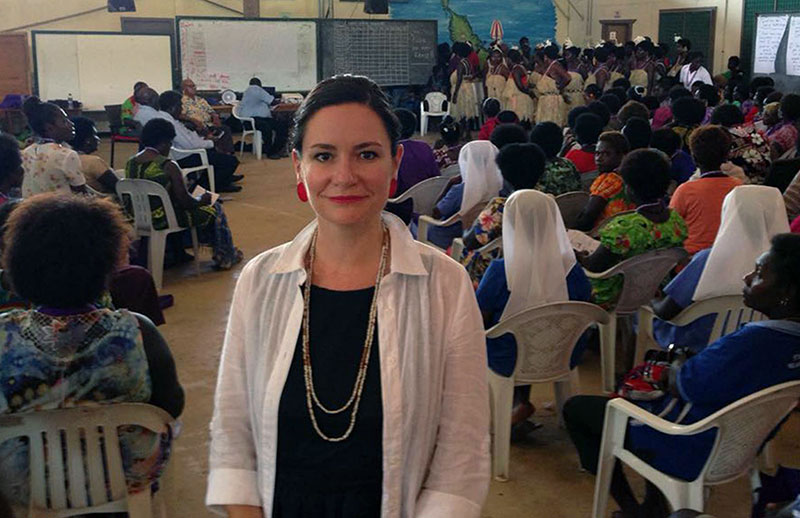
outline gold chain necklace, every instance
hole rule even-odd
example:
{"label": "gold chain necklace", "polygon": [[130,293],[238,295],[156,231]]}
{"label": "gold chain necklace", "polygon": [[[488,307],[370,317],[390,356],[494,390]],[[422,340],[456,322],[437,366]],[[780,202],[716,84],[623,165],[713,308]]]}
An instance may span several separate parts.
{"label": "gold chain necklace", "polygon": [[[313,235],[310,248],[307,278],[307,287],[304,293],[304,309],[302,325],[302,354],[307,407],[314,430],[323,439],[329,442],[340,442],[346,440],[351,434],[354,427],[366,377],[377,318],[377,300],[381,282],[385,271],[388,253],[388,231],[384,225],[381,255],[373,296],[370,307],[368,326],[356,380],[350,398],[342,407],[332,410],[324,406],[318,398],[314,387],[310,351],[310,333],[309,329],[310,301],[310,296],[316,250],[317,230]],[[338,414],[353,406],[348,428],[341,437],[330,437],[321,430],[317,421],[314,410],[315,406],[328,415]]]}

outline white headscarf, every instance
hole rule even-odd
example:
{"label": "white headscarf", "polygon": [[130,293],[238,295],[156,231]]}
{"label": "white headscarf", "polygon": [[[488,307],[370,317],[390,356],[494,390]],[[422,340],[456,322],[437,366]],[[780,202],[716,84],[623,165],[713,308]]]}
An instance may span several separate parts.
{"label": "white headscarf", "polygon": [[568,237],[559,209],[553,197],[534,190],[520,190],[513,193],[504,205],[502,234],[505,271],[510,296],[502,317],[509,316],[531,307],[547,303],[568,301],[567,275],[576,263],[576,258]]}
{"label": "white headscarf", "polygon": [[773,187],[750,185],[735,187],[726,197],[722,207],[721,224],[705,266],[694,293],[693,300],[697,301],[717,296],[741,294],[743,277],[753,269],[756,259],[769,249],[771,237],[779,233],[789,232],[788,220],[782,195],[779,190]]}
{"label": "white headscarf", "polygon": [[499,169],[495,161],[498,153],[497,148],[490,141],[472,141],[462,147],[459,154],[459,167],[464,187],[462,201],[459,214],[464,215],[481,202],[485,202],[498,195],[503,185],[503,180]]}

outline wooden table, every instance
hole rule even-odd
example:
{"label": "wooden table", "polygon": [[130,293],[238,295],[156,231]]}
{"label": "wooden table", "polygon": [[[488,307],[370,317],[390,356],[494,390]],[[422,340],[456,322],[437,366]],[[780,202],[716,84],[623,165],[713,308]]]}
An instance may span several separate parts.
{"label": "wooden table", "polygon": [[211,106],[212,108],[217,114],[222,115],[226,115],[231,113],[232,111],[233,106],[231,105],[224,104],[221,104],[217,105],[213,105]]}

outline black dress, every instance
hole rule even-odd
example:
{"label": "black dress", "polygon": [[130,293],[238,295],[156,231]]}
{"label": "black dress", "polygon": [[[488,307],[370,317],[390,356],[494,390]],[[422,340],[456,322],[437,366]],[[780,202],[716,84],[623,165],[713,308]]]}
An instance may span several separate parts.
{"label": "black dress", "polygon": [[[272,518],[376,518],[380,516],[382,491],[382,430],[383,422],[377,324],[365,382],[354,428],[347,440],[335,443],[323,440],[314,430],[307,408],[302,359],[302,328],[279,405],[276,476]],[[321,403],[328,409],[337,409],[347,402],[354,387],[367,330],[369,314],[374,288],[352,291],[333,291],[313,286],[311,291],[310,312],[310,350],[315,391]],[[339,414],[329,415],[314,407],[315,414],[320,430],[329,437],[340,437],[349,426],[352,406]]]}

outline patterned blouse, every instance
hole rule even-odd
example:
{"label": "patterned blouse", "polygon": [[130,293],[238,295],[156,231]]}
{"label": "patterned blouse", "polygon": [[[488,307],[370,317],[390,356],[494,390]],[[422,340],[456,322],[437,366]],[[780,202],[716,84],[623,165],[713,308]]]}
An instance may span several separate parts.
{"label": "patterned blouse", "polygon": [[[0,316],[0,415],[90,405],[124,402],[148,402],[151,396],[151,383],[147,360],[137,319],[126,310],[97,309],[86,313],[63,316],[54,316],[35,310],[14,310]],[[169,455],[171,438],[168,430],[158,435],[136,426],[130,426],[120,430],[120,447],[129,492],[138,492],[146,488],[161,475]],[[0,447],[0,491],[13,503],[25,506],[29,497],[28,477],[24,475],[28,467],[28,446],[23,438],[4,441]]]}
{"label": "patterned blouse", "polygon": [[798,130],[794,123],[784,121],[770,128],[766,133],[769,141],[777,145],[781,154],[785,153],[792,148],[797,145],[798,137]]}
{"label": "patterned blouse", "polygon": [[22,188],[23,197],[27,198],[36,194],[49,192],[72,193],[72,187],[79,187],[86,184],[86,180],[81,171],[81,162],[78,154],[67,145],[53,142],[44,142],[30,145],[22,151],[24,174]]}
{"label": "patterned blouse", "polygon": [[452,165],[458,164],[458,159],[460,151],[463,146],[464,145],[460,144],[455,146],[449,147],[445,145],[437,149],[432,150],[440,171]]}
{"label": "patterned blouse", "polygon": [[750,124],[727,128],[732,140],[729,160],[735,164],[743,168],[750,182],[754,184],[763,184],[771,164],[769,143],[766,135]]}
{"label": "patterned blouse", "polygon": [[[609,222],[600,230],[599,239],[602,245],[615,254],[619,255],[624,260],[651,250],[669,248],[682,246],[688,234],[686,223],[676,211],[670,210],[669,218],[664,223],[656,223],[637,212],[619,215]],[[623,277],[619,275],[608,279],[591,279],[594,302],[607,309],[613,306],[619,297],[623,284]]]}
{"label": "patterned blouse", "polygon": [[546,162],[545,169],[535,189],[556,196],[569,192],[577,191],[581,191],[581,179],[577,169],[571,161],[560,157],[556,157]]}
{"label": "patterned blouse", "polygon": [[629,198],[622,178],[616,172],[602,173],[595,179],[590,188],[591,195],[600,197],[607,201],[605,208],[598,218],[596,224],[619,213],[635,209],[636,205]]}
{"label": "patterned blouse", "polygon": [[[507,197],[494,197],[481,212],[473,225],[465,234],[473,234],[475,238],[481,247],[502,236],[502,223],[504,207]],[[476,289],[491,261],[498,257],[498,250],[496,249],[486,254],[480,254],[474,249],[468,249],[466,245],[459,260],[468,272],[473,283],[473,287]]]}
{"label": "patterned blouse", "polygon": [[195,120],[202,121],[207,127],[211,122],[214,110],[204,98],[197,96],[190,98],[185,95],[182,98],[182,108],[183,116]]}

